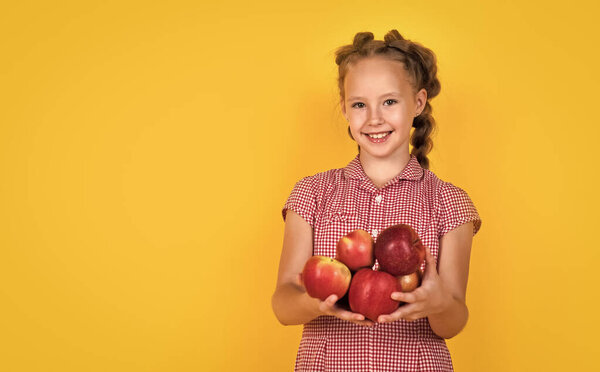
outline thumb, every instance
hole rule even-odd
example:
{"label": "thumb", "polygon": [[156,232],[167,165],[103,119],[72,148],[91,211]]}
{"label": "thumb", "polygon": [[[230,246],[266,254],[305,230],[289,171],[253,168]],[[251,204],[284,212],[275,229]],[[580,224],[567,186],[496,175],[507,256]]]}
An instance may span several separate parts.
{"label": "thumb", "polygon": [[424,276],[428,276],[430,275],[437,274],[436,261],[435,257],[431,254],[430,248],[427,245],[425,248],[425,256],[426,264]]}
{"label": "thumb", "polygon": [[304,287],[302,279],[302,273],[298,273],[295,278],[295,284],[301,287]]}

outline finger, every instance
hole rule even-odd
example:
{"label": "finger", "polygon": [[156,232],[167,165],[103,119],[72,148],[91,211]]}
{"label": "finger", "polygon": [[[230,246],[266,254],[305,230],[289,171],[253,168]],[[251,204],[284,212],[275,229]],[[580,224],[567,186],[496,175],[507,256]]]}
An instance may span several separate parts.
{"label": "finger", "polygon": [[356,313],[351,313],[351,317],[355,320],[361,321],[365,320],[365,319],[364,315]]}
{"label": "finger", "polygon": [[434,274],[437,274],[437,271],[435,257],[432,255],[429,247],[425,247],[425,255],[426,263],[424,275],[424,278]]}
{"label": "finger", "polygon": [[374,322],[365,318],[363,314],[355,313],[335,307],[335,312],[333,315],[344,320],[350,321],[356,324],[366,326],[370,326],[374,325]]}
{"label": "finger", "polygon": [[304,286],[302,278],[302,273],[298,273],[295,278],[295,284],[301,287],[305,287]]}
{"label": "finger", "polygon": [[407,315],[404,316],[404,319],[410,322],[426,317],[426,314],[423,312],[414,312],[414,313]]}
{"label": "finger", "polygon": [[338,300],[337,295],[333,294],[326,298],[325,302],[326,302],[328,306],[333,307],[337,301]]}
{"label": "finger", "polygon": [[415,315],[422,313],[423,311],[422,307],[419,305],[413,304],[409,304],[399,308],[396,312],[396,317],[407,320],[412,319],[414,320]]}
{"label": "finger", "polygon": [[330,296],[320,303],[319,306],[320,311],[327,314],[331,314],[335,312],[335,303],[337,300],[337,296],[335,295],[330,295]]}
{"label": "finger", "polygon": [[398,308],[397,310],[390,314],[380,315],[377,319],[379,323],[384,323],[397,321],[397,320],[401,319],[401,312]]}
{"label": "finger", "polygon": [[361,321],[365,319],[364,315],[358,313],[354,313],[346,310],[340,309],[338,308],[337,316],[345,320],[352,321],[356,320],[357,321]]}
{"label": "finger", "polygon": [[429,245],[425,246],[425,256],[426,260],[427,260],[432,257],[431,250],[429,246],[427,246]]}
{"label": "finger", "polygon": [[391,298],[396,301],[409,303],[413,303],[419,300],[420,299],[419,294],[420,293],[415,290],[411,292],[394,292],[391,294]]}

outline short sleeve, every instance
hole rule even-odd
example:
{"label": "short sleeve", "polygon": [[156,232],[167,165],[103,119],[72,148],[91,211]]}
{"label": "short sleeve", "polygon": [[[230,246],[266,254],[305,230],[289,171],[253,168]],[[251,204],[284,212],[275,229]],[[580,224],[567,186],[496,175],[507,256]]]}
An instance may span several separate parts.
{"label": "short sleeve", "polygon": [[469,222],[473,222],[473,236],[477,233],[481,226],[481,219],[476,208],[468,194],[460,188],[446,181],[442,186],[438,202],[440,223],[438,227],[438,236],[440,237],[459,226]]}
{"label": "short sleeve", "polygon": [[314,228],[314,222],[316,207],[316,196],[313,183],[314,183],[314,177],[305,177],[296,183],[282,209],[282,216],[285,223],[287,209],[291,209],[307,221],[312,228]]}

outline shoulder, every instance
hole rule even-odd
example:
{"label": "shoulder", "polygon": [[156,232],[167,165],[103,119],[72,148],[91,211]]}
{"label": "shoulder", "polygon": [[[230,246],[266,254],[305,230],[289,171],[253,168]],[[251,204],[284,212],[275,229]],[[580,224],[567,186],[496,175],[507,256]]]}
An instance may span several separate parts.
{"label": "shoulder", "polygon": [[432,197],[436,199],[438,198],[442,191],[445,186],[446,182],[438,177],[433,171],[427,169],[423,169],[424,172],[421,181],[422,186],[428,193]]}
{"label": "shoulder", "polygon": [[436,200],[440,200],[460,196],[467,195],[466,191],[460,187],[452,183],[453,182],[446,181],[438,177],[434,172],[424,168],[423,182],[428,188],[432,190],[435,195]]}
{"label": "shoulder", "polygon": [[301,178],[297,183],[297,185],[307,188],[311,189],[313,192],[324,191],[333,185],[338,184],[343,178],[343,174],[344,168],[334,168]]}
{"label": "shoulder", "polygon": [[343,177],[344,169],[345,168],[333,168],[335,169],[330,169],[325,171],[319,172],[311,176],[309,177],[311,177],[319,182],[331,182],[340,178]]}
{"label": "shoulder", "polygon": [[439,235],[440,237],[459,226],[467,222],[473,222],[473,235],[480,229],[481,223],[481,219],[477,210],[469,194],[462,188],[450,182],[442,180],[433,174],[433,172],[426,171],[430,174],[432,184],[435,184],[435,209],[441,221]]}

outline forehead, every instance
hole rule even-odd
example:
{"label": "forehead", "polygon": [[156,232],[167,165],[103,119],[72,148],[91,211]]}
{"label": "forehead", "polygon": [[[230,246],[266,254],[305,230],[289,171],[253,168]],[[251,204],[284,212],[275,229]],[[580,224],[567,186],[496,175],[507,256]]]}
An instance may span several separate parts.
{"label": "forehead", "polygon": [[344,88],[347,95],[359,94],[368,95],[368,92],[376,93],[382,91],[398,91],[407,93],[413,91],[408,72],[404,69],[404,63],[383,57],[376,56],[374,57],[362,58],[349,66],[344,82]]}

